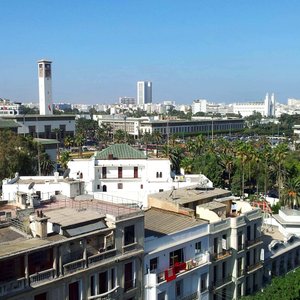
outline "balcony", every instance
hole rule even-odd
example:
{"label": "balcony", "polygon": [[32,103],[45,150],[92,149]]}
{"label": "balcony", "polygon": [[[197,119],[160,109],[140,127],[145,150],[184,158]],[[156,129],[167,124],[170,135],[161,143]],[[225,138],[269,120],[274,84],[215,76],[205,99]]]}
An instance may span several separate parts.
{"label": "balcony", "polygon": [[50,280],[54,279],[55,274],[55,270],[52,268],[53,269],[46,270],[33,274],[29,276],[31,286],[35,286],[41,284]]}
{"label": "balcony", "polygon": [[196,292],[180,297],[175,298],[178,300],[195,300],[199,299],[199,293],[197,290]]}
{"label": "balcony", "polygon": [[239,252],[243,250],[245,250],[246,246],[245,248],[245,244],[238,244],[237,249],[238,253]]}
{"label": "balcony", "polygon": [[212,259],[213,261],[217,261],[228,258],[229,257],[232,255],[232,249],[228,249],[228,250],[223,249],[223,251],[218,253],[213,253],[212,255]]}
{"label": "balcony", "polygon": [[259,237],[255,238],[256,239],[246,241],[246,247],[249,248],[253,246],[254,246],[258,245],[262,243],[261,237]]}
{"label": "balcony", "polygon": [[12,281],[1,283],[0,284],[0,296],[4,296],[11,293],[24,289],[26,285],[26,280],[24,277]]}
{"label": "balcony", "polygon": [[244,276],[246,272],[244,269],[241,269],[237,271],[237,276],[238,278]]}
{"label": "balcony", "polygon": [[131,290],[137,287],[136,284],[136,279],[132,279],[132,280],[125,281],[124,284],[124,292],[130,291]]}
{"label": "balcony", "polygon": [[185,262],[179,262],[177,263],[173,266],[161,272],[157,272],[155,269],[155,271],[157,274],[157,282],[160,283],[164,281],[168,282],[173,280],[177,278],[177,274],[184,274],[184,273],[194,269],[209,262],[209,254],[204,254],[199,257],[194,258],[189,260]]}
{"label": "balcony", "polygon": [[110,258],[116,256],[116,248],[113,249],[104,251],[97,254],[93,255],[89,257],[88,258],[88,262],[89,266],[96,264],[102,261],[102,260]]}
{"label": "balcony", "polygon": [[85,267],[85,259],[81,259],[63,265],[63,270],[65,275],[68,274],[70,274],[82,269]]}
{"label": "balcony", "polygon": [[259,261],[251,265],[247,266],[246,265],[246,269],[247,273],[249,273],[253,272],[257,270],[263,266],[263,262],[261,261]]}
{"label": "balcony", "polygon": [[104,293],[88,297],[88,300],[115,300],[119,299],[120,295],[119,290],[119,286],[116,286],[116,287]]}
{"label": "balcony", "polygon": [[131,251],[136,250],[138,246],[137,242],[132,243],[127,245],[122,246],[123,252],[124,253]]}
{"label": "balcony", "polygon": [[212,289],[215,290],[220,288],[227,284],[232,283],[232,275],[230,275],[228,276],[223,278],[219,280],[212,282]]}

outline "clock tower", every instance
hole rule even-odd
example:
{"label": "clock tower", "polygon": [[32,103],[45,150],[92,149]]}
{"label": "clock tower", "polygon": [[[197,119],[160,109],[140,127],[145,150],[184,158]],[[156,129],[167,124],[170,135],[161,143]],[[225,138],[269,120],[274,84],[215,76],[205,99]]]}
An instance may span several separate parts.
{"label": "clock tower", "polygon": [[40,115],[51,115],[53,114],[52,93],[52,76],[51,63],[53,62],[46,60],[41,60],[39,61],[38,62],[38,67],[39,89],[39,107]]}

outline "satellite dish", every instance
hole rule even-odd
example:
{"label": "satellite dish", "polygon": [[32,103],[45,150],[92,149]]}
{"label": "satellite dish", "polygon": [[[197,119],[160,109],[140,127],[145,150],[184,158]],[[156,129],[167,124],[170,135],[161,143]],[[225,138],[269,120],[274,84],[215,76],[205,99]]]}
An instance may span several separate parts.
{"label": "satellite dish", "polygon": [[66,169],[63,175],[63,177],[64,179],[68,177],[69,177],[70,171],[69,167],[68,169]]}
{"label": "satellite dish", "polygon": [[36,182],[31,182],[28,187],[29,191],[30,190],[34,187],[35,183]]}

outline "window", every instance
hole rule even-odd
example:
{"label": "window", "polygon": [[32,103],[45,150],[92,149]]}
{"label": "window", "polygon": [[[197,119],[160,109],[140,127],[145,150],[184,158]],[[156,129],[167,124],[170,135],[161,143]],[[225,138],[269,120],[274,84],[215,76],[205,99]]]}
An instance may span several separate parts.
{"label": "window", "polygon": [[143,184],[142,185],[141,183],[140,188],[143,189]]}
{"label": "window", "polygon": [[96,295],[95,286],[95,275],[92,275],[90,278],[90,295],[92,296]]}
{"label": "window", "polygon": [[78,300],[80,299],[79,288],[80,284],[79,286],[79,281],[75,281],[75,282],[69,284],[69,298],[67,299]]}
{"label": "window", "polygon": [[199,241],[200,242],[196,242],[195,245],[195,255],[200,254],[201,254],[201,242]]}
{"label": "window", "polygon": [[130,263],[126,263],[124,266],[124,288],[125,292],[135,287],[135,284],[133,270],[133,264],[131,261]]}
{"label": "window", "polygon": [[214,254],[216,254],[218,253],[218,238],[216,238],[218,237],[214,238],[214,250],[213,248]]}
{"label": "window", "polygon": [[108,292],[108,275],[106,270],[105,272],[103,272],[99,273],[99,294],[100,294]]}
{"label": "window", "polygon": [[153,271],[157,269],[158,263],[158,257],[154,257],[156,258],[150,259],[150,271]]}
{"label": "window", "polygon": [[177,281],[175,285],[175,293],[176,297],[182,297],[183,293],[183,280],[179,280],[181,281]]}
{"label": "window", "polygon": [[97,189],[100,190],[100,185],[97,185]]}
{"label": "window", "polygon": [[170,252],[170,260],[169,264],[171,268],[173,266],[177,263],[184,262],[184,252],[182,248],[180,249],[179,249],[175,251]]}
{"label": "window", "polygon": [[247,240],[250,241],[251,239],[251,226],[247,226]]}
{"label": "window", "polygon": [[127,245],[133,244],[135,241],[135,230],[134,225],[130,225],[132,226],[128,226],[124,228],[124,243],[125,247]]}
{"label": "window", "polygon": [[123,183],[118,183],[118,189],[123,189]]}
{"label": "window", "polygon": [[122,178],[122,167],[118,167],[118,178]]}
{"label": "window", "polygon": [[257,235],[257,225],[255,222],[254,227],[254,239],[256,239]]}
{"label": "window", "polygon": [[201,276],[201,292],[203,292],[207,290],[207,273],[203,274]]}
{"label": "window", "polygon": [[106,167],[102,167],[102,178],[105,179],[107,178],[107,168]]}
{"label": "window", "polygon": [[111,270],[111,289],[115,288],[116,284],[115,286],[115,270],[113,267]]}
{"label": "window", "polygon": [[226,266],[226,262],[223,262],[222,265],[222,278],[226,278],[227,274]]}
{"label": "window", "polygon": [[138,178],[138,167],[134,167],[134,178]]}
{"label": "window", "polygon": [[107,186],[105,185],[103,185],[102,191],[105,192],[107,192]]}
{"label": "window", "polygon": [[156,178],[162,178],[162,172],[156,172]]}
{"label": "window", "polygon": [[34,300],[47,300],[47,293],[45,292],[34,296]]}
{"label": "window", "polygon": [[242,250],[243,248],[243,234],[244,233],[240,232],[238,234],[238,251]]}

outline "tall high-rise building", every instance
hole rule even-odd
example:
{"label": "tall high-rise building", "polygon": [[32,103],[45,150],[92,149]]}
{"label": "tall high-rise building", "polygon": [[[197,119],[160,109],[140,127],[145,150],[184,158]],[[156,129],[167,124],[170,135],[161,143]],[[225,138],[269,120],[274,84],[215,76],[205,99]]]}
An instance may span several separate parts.
{"label": "tall high-rise building", "polygon": [[152,82],[150,81],[138,81],[137,84],[137,105],[142,105],[150,103],[152,103]]}
{"label": "tall high-rise building", "polygon": [[53,62],[46,60],[41,60],[39,61],[38,62],[38,66],[39,88],[39,107],[40,115],[51,115],[53,114],[52,93],[52,84],[51,63]]}

